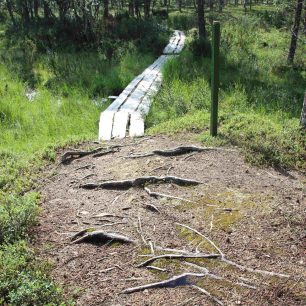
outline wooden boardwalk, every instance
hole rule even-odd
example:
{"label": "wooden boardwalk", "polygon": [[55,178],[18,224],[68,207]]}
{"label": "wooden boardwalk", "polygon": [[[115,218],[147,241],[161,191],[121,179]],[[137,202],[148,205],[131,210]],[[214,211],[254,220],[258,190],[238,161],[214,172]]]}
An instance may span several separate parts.
{"label": "wooden boardwalk", "polygon": [[185,41],[185,36],[183,32],[179,31],[175,31],[168,44],[163,51],[163,54],[141,74],[136,77],[124,90],[105,111],[101,113],[99,127],[99,140],[109,140],[113,138],[123,138],[127,136],[135,137],[144,135],[144,120],[149,111],[152,95],[156,94],[161,84],[162,78],[161,68],[171,58],[182,51]]}

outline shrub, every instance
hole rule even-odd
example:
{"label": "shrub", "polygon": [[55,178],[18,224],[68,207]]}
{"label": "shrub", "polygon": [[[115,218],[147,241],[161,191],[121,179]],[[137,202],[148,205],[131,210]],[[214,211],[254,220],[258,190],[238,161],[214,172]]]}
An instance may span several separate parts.
{"label": "shrub", "polygon": [[174,29],[176,29],[186,31],[196,26],[196,22],[197,18],[196,17],[193,13],[188,13],[174,12],[169,14],[168,22],[168,26]]}
{"label": "shrub", "polygon": [[4,197],[4,195],[0,196],[0,243],[7,242],[5,243],[10,243],[20,239],[26,238],[28,233],[31,228],[35,224],[38,213],[38,208],[37,204],[38,198],[38,194],[33,192],[23,196],[12,195]]}
{"label": "shrub", "polygon": [[59,289],[48,276],[48,266],[42,264],[34,258],[34,254],[28,247],[25,241],[20,241],[13,244],[5,244],[0,247],[0,304],[3,305],[22,306],[39,305],[66,305],[62,303],[62,294]]}

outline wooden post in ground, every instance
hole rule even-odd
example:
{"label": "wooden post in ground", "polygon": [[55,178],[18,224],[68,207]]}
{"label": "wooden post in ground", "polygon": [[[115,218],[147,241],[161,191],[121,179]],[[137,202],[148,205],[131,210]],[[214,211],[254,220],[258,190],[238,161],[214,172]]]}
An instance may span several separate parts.
{"label": "wooden post in ground", "polygon": [[210,136],[217,136],[218,113],[218,103],[219,81],[219,56],[220,50],[219,52],[220,40],[220,22],[214,20],[213,24],[212,37],[212,56],[211,79],[211,108],[210,131]]}

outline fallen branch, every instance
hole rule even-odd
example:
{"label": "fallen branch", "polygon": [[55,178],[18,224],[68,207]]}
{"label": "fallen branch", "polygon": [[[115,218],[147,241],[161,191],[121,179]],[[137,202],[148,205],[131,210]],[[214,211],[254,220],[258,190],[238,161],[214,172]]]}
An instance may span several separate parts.
{"label": "fallen branch", "polygon": [[144,177],[139,177],[135,179],[130,180],[114,181],[107,181],[100,183],[89,183],[81,185],[80,184],[80,188],[89,189],[98,189],[96,188],[104,189],[108,189],[123,190],[128,189],[134,187],[142,187],[146,184],[167,183],[172,183],[176,184],[180,186],[184,186],[197,185],[202,184],[202,182],[194,180],[186,179],[173,176],[164,176],[160,177],[154,176],[146,176]]}
{"label": "fallen branch", "polygon": [[188,254],[165,254],[152,257],[138,265],[137,267],[144,267],[159,259],[171,259],[169,260],[176,259],[186,259],[197,258],[216,259],[220,258],[220,254],[205,254],[197,253],[199,254],[190,253]]}
{"label": "fallen branch", "polygon": [[72,244],[85,243],[92,243],[97,242],[101,243],[108,242],[114,242],[129,243],[133,243],[134,241],[128,237],[121,234],[114,233],[110,233],[99,230],[91,231],[91,232],[84,230],[80,232],[79,232],[77,237],[83,234],[83,236],[79,238],[74,240],[71,242]]}
{"label": "fallen branch", "polygon": [[195,278],[201,278],[205,276],[205,274],[189,273],[185,273],[180,275],[171,278],[167,280],[148,284],[130,288],[128,288],[122,291],[123,294],[128,294],[141,291],[148,289],[159,288],[173,288],[179,286],[193,285],[196,281]]}
{"label": "fallen branch", "polygon": [[161,193],[151,191],[149,188],[145,187],[144,186],[144,190],[148,193],[149,196],[156,198],[161,197],[170,199],[174,199],[190,203],[192,203],[192,201],[179,197],[169,195]]}

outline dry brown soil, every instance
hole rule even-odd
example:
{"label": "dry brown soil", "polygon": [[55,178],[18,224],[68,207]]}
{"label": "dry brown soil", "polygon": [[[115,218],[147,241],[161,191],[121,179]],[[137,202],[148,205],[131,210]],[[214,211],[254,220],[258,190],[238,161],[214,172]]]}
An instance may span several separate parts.
{"label": "dry brown soil", "polygon": [[[305,199],[303,195],[305,178],[297,173],[280,173],[272,169],[259,169],[246,163],[238,149],[228,150],[214,150],[174,157],[153,156],[135,159],[124,158],[129,154],[149,152],[154,149],[164,149],[188,144],[201,145],[188,136],[172,137],[155,137],[109,143],[124,145],[118,152],[96,158],[89,156],[74,160],[70,164],[48,167],[41,189],[43,211],[37,231],[37,246],[43,258],[47,258],[54,264],[53,277],[64,289],[68,296],[73,297],[78,305],[216,305],[214,300],[190,286],[171,288],[152,289],[130,294],[120,294],[124,289],[165,279],[186,272],[200,273],[197,268],[189,266],[186,261],[208,268],[211,273],[226,278],[220,281],[206,276],[196,283],[227,305],[306,305],[305,212]],[[248,267],[287,274],[290,278],[271,277],[244,271],[214,259],[170,260],[157,260],[152,265],[168,270],[163,272],[136,267],[139,263],[151,257],[151,244],[156,255],[170,252],[158,251],[158,247],[180,249],[192,252],[217,253],[215,249],[201,237],[175,224],[177,222],[188,225],[209,237],[225,254],[227,258]],[[150,175],[162,176],[167,174],[197,180],[204,183],[197,186],[188,187],[171,184],[157,184],[148,186],[151,190],[186,199],[191,202],[164,198],[153,199],[141,188],[133,188],[126,190],[86,190],[78,187],[83,183],[127,179]],[[70,236],[84,228],[92,228],[124,234],[135,240],[137,244],[122,244],[118,243],[94,244],[88,243],[70,244]],[[78,149],[99,146],[93,143],[83,143]],[[251,289],[239,286],[236,282],[243,282],[257,288]],[[98,218],[93,217],[101,212],[115,215]],[[153,204],[160,212],[149,210],[146,204]],[[141,232],[139,228],[139,219],[141,223]]]}

